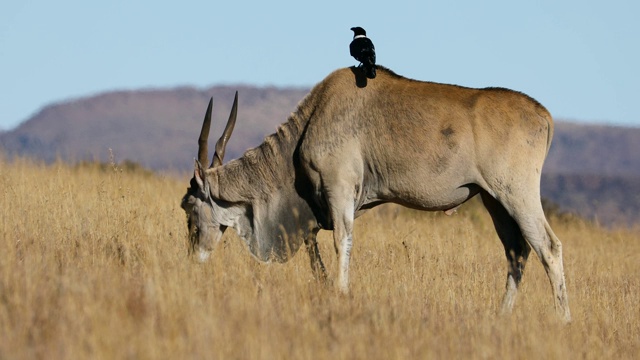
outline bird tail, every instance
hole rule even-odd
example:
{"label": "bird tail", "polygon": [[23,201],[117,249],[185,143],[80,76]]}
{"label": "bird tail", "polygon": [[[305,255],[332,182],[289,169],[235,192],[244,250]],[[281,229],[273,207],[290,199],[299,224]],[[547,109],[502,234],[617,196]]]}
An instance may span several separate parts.
{"label": "bird tail", "polygon": [[367,61],[367,62],[362,65],[364,65],[366,77],[372,79],[376,77],[376,65],[370,61]]}
{"label": "bird tail", "polygon": [[366,76],[371,79],[375,78],[376,76],[376,68],[375,64],[374,64],[367,66],[367,71]]}
{"label": "bird tail", "polygon": [[376,64],[370,58],[366,58],[362,64],[362,66],[364,69],[364,74],[370,79],[372,79],[376,77]]}

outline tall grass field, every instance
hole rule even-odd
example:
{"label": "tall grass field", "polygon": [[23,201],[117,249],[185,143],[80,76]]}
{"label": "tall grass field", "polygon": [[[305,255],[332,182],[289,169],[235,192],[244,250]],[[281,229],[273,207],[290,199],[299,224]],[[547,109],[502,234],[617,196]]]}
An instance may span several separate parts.
{"label": "tall grass field", "polygon": [[[550,215],[550,224],[563,243],[566,276],[573,321],[566,326],[556,317],[549,282],[537,256],[531,254],[513,314],[498,316],[507,267],[503,249],[489,217],[478,201],[472,200],[453,215],[411,211],[391,204],[379,207],[355,221],[350,295],[342,295],[334,285],[315,282],[304,249],[286,264],[264,264],[256,261],[230,228],[208,262],[201,264],[187,256],[187,225],[180,203],[190,176],[157,175],[131,166],[85,164],[76,166],[59,163],[47,165],[24,159],[0,160],[0,359],[458,359],[637,359],[640,353],[640,229],[606,229],[574,217]],[[337,266],[331,232],[320,232],[319,245],[330,279],[337,279]]]}

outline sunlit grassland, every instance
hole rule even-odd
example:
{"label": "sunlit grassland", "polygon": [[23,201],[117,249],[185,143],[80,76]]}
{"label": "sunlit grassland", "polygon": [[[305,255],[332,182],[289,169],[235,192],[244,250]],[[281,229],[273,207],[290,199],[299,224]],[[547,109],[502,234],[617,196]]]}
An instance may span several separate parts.
{"label": "sunlit grassland", "polygon": [[[539,260],[531,255],[513,315],[505,317],[497,316],[506,276],[506,259],[488,216],[477,200],[465,205],[453,216],[412,211],[395,206],[382,206],[357,220],[352,254],[351,293],[343,296],[332,286],[314,281],[304,249],[286,264],[261,264],[254,259],[230,229],[208,263],[200,264],[187,257],[185,216],[179,204],[189,179],[150,174],[131,167],[57,164],[47,166],[26,160],[0,161],[0,359],[31,358],[143,359],[148,358],[284,359],[551,358],[635,358],[640,350],[640,245],[637,229],[604,229],[576,218],[551,216],[551,225],[564,244],[565,266],[573,323],[564,326],[555,316],[550,286]],[[320,232],[320,249],[331,280],[336,278],[337,264],[330,232]]]}

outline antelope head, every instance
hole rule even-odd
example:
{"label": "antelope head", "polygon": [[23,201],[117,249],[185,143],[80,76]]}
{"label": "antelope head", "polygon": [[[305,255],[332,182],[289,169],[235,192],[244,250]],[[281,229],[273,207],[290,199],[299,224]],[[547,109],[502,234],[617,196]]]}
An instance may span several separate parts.
{"label": "antelope head", "polygon": [[214,173],[214,169],[222,165],[227,142],[234,128],[237,112],[238,93],[236,92],[231,112],[223,134],[217,141],[213,157],[208,169],[203,166],[208,161],[208,139],[211,122],[212,104],[213,99],[209,101],[198,142],[198,156],[195,162],[194,175],[190,182],[190,186],[180,205],[186,211],[189,236],[189,254],[197,253],[200,261],[205,261],[219,241],[227,227],[233,225],[234,219],[236,219],[234,207],[217,198],[218,186]]}

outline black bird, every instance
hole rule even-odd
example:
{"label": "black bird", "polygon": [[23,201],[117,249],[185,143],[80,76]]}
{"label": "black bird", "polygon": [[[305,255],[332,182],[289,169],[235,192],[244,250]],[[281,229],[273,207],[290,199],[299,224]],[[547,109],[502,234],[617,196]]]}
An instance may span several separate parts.
{"label": "black bird", "polygon": [[354,33],[353,41],[350,44],[350,53],[355,59],[361,63],[367,77],[371,79],[376,78],[376,67],[375,63],[376,59],[375,48],[371,40],[366,37],[366,31],[360,27],[352,27],[351,29]]}

